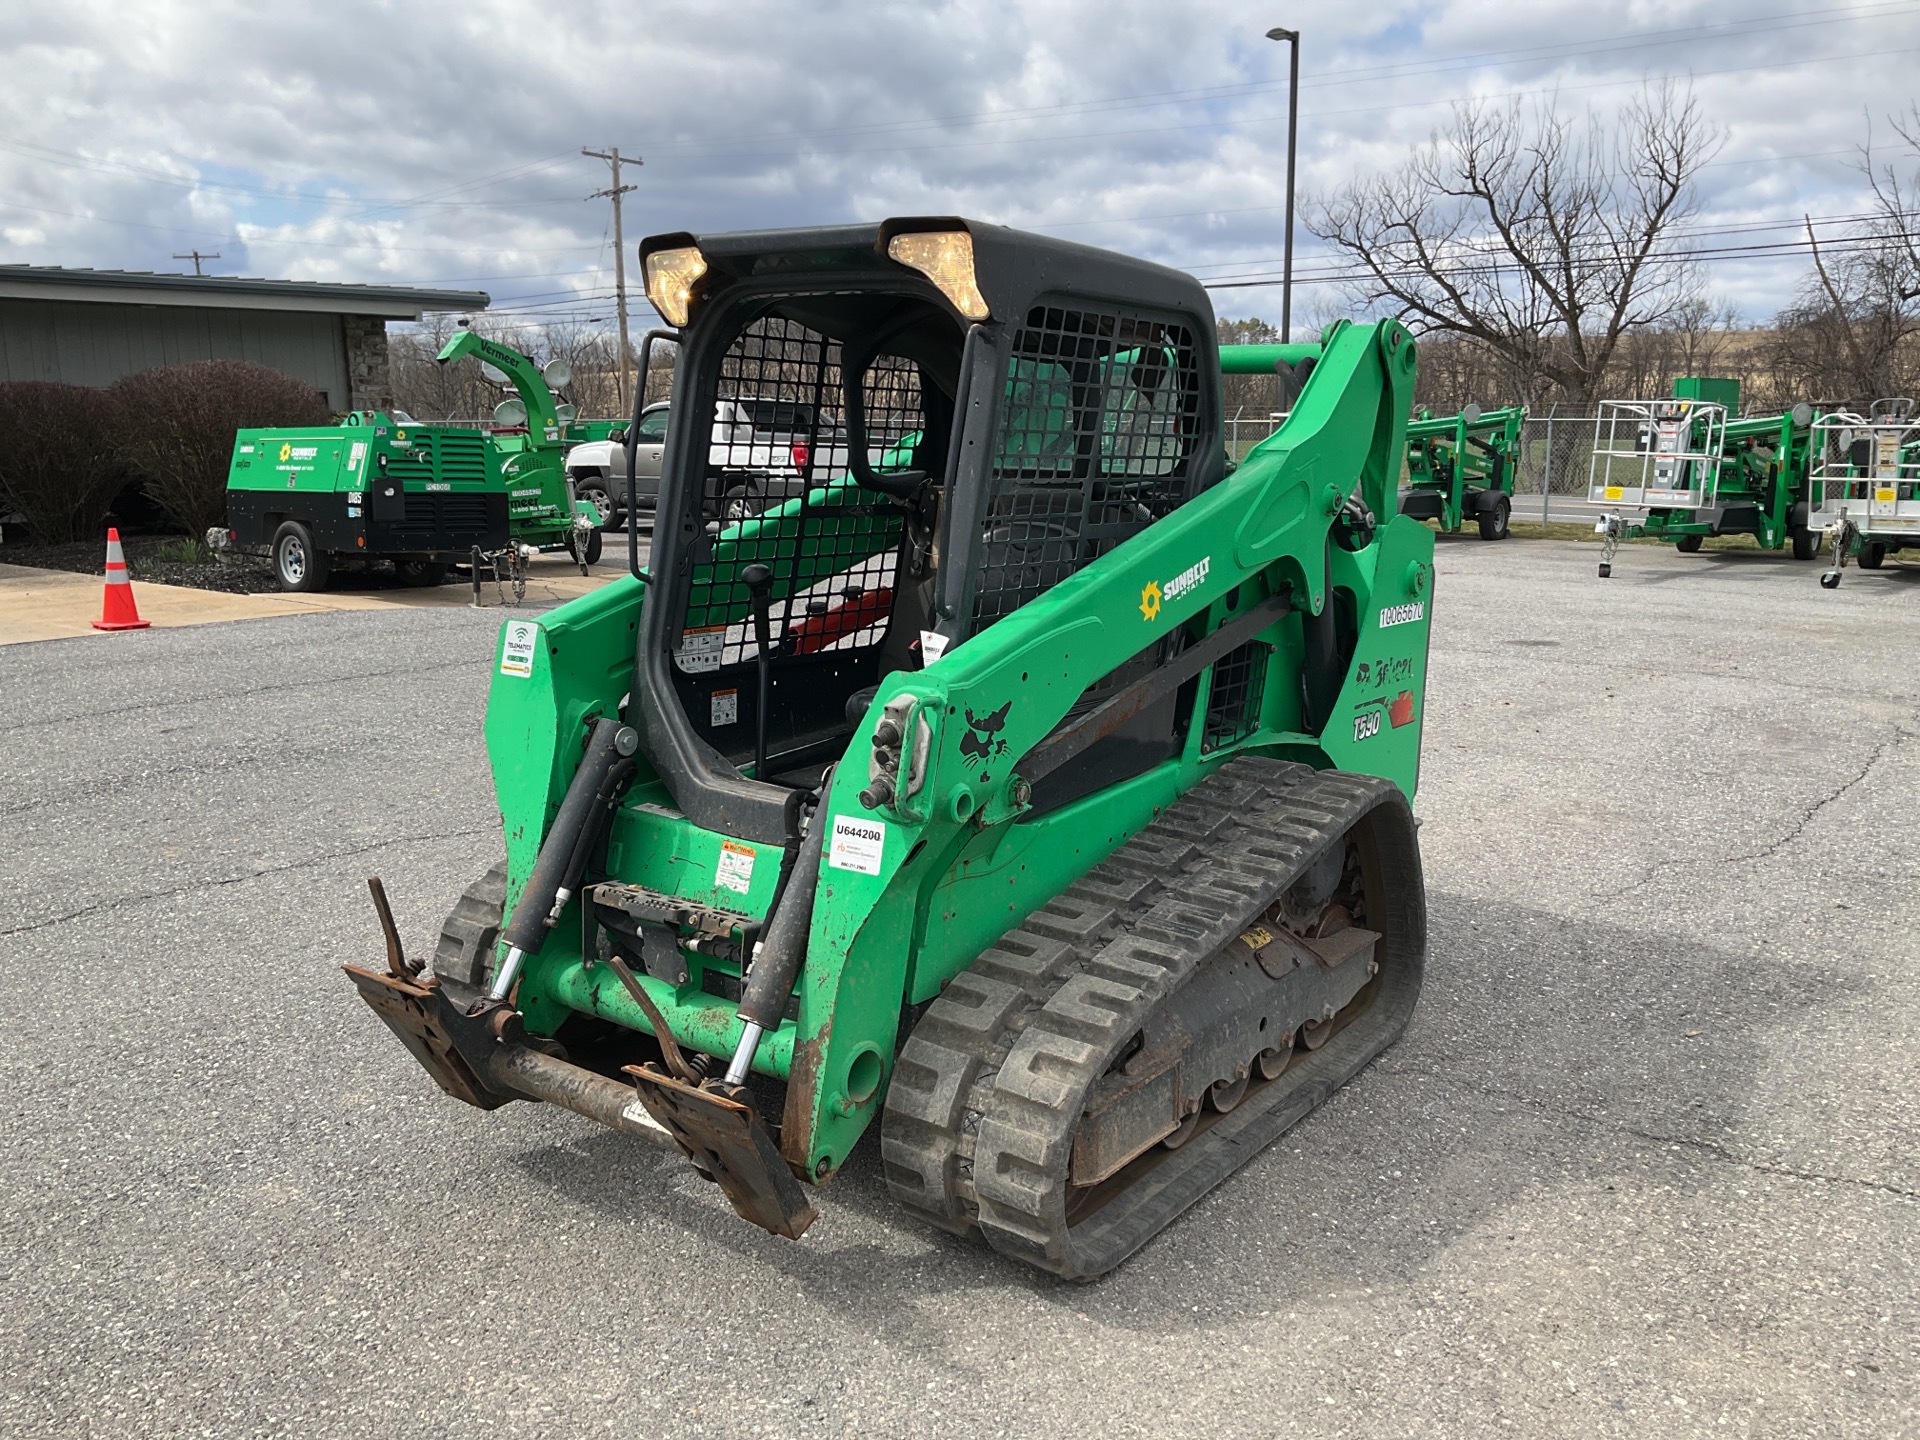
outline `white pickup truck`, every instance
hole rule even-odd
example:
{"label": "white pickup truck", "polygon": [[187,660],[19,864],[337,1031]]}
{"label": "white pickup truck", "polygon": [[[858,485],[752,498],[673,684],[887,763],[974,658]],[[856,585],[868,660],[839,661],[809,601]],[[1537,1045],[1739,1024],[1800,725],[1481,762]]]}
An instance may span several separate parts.
{"label": "white pickup truck", "polygon": [[[725,478],[708,519],[737,520],[795,495],[810,474],[819,477],[845,472],[845,440],[817,437],[817,413],[812,405],[764,399],[723,399],[718,401],[710,441],[709,466]],[[565,465],[578,499],[595,504],[607,526],[624,526],[627,494],[625,433],[617,430],[609,440],[583,443],[568,450]],[[636,514],[640,528],[652,529],[671,402],[659,402],[644,409],[638,421],[634,491]]]}

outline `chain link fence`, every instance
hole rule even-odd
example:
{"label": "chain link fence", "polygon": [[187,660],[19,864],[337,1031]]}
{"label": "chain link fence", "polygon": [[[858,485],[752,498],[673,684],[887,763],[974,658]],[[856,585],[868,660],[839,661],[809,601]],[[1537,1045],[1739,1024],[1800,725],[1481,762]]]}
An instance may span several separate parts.
{"label": "chain link fence", "polygon": [[[1585,503],[1599,419],[1591,414],[1562,414],[1555,410],[1528,416],[1522,427],[1512,491],[1518,496],[1541,496],[1537,516],[1532,506],[1525,507],[1528,518],[1575,522],[1592,519]],[[1285,414],[1239,412],[1228,416],[1225,427],[1228,454],[1236,465],[1283,424]]]}

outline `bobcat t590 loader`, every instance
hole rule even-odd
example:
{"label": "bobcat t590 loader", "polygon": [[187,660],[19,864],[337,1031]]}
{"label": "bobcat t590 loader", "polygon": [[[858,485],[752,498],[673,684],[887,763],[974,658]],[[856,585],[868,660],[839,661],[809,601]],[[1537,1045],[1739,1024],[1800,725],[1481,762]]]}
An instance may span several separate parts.
{"label": "bobcat t590 loader", "polygon": [[[374,884],[388,939],[387,971],[347,966],[361,993],[447,1093],[481,1108],[544,1100],[685,1154],[752,1223],[797,1238],[816,1215],[810,1199],[875,1123],[888,1187],[908,1212],[1047,1271],[1087,1279],[1123,1260],[1394,1041],[1414,1008],[1426,949],[1424,891],[1413,817],[1433,581],[1431,532],[1394,512],[1416,345],[1397,323],[1335,324],[1316,343],[1233,360],[1308,376],[1287,423],[1231,471],[1223,451],[1218,350],[1209,298],[1191,276],[1114,254],[959,219],[923,218],[841,228],[648,239],[640,249],[650,295],[680,343],[650,565],[586,597],[502,629],[486,722],[507,858],[453,908],[429,970],[407,959]],[[735,479],[709,420],[718,402],[743,397],[804,405],[846,436],[801,494],[752,514],[726,504]]]}

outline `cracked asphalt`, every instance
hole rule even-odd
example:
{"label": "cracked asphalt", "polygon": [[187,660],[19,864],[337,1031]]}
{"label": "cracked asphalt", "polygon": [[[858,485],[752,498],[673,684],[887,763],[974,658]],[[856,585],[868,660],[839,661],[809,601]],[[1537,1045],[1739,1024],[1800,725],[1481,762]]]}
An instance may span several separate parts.
{"label": "cracked asphalt", "polygon": [[338,613],[14,647],[0,704],[0,808],[9,832],[0,953],[21,1008],[1,1055],[0,1434],[24,1436],[703,1435],[1049,1436],[1920,1435],[1920,999],[1916,569],[1849,575],[1832,595],[1790,559],[1627,547],[1602,583],[1593,546],[1465,541],[1441,546],[1421,797],[1433,943],[1424,1001],[1402,1042],[1112,1278],[1079,1288],[1024,1273],[892,1212],[870,1138],[823,1196],[825,1216],[799,1245],[751,1231],[683,1164],[554,1110],[519,1104],[487,1115],[444,1099],[355,997],[335,967],[381,953],[363,879],[383,875],[411,948],[425,950],[446,907],[500,852],[479,728],[497,612]]}

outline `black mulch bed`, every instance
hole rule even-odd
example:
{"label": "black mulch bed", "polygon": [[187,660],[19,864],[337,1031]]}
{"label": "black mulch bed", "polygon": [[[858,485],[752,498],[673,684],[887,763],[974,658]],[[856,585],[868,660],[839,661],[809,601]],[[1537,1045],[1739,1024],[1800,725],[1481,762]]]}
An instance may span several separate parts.
{"label": "black mulch bed", "polygon": [[[186,541],[179,536],[122,536],[131,578],[138,582],[166,584],[239,594],[273,593],[279,591],[266,557],[235,555],[196,562],[185,559]],[[104,576],[105,543],[101,540],[56,546],[7,541],[0,544],[0,563]],[[328,588],[347,591],[370,591],[407,588],[392,566],[383,562],[370,562],[364,566],[341,565],[335,569]]]}

